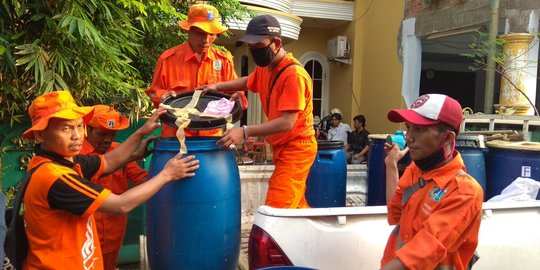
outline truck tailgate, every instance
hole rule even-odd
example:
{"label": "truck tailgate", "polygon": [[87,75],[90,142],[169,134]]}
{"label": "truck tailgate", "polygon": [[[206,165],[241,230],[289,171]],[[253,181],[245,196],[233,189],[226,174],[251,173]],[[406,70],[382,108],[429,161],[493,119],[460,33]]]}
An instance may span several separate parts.
{"label": "truck tailgate", "polygon": [[[379,269],[381,257],[389,235],[393,227],[387,224],[385,206],[371,206],[303,209],[278,209],[261,205],[255,218],[255,224],[267,232],[279,245],[294,265],[311,267],[324,270],[369,269]],[[478,251],[480,259],[473,269],[540,269],[540,210],[540,200],[535,202],[489,203],[483,203],[483,218],[480,230]]]}

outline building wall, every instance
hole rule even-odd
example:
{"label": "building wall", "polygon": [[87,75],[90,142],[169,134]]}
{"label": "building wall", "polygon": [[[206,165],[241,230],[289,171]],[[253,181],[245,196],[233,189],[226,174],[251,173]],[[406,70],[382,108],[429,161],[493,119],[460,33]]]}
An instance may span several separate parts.
{"label": "building wall", "polygon": [[[467,0],[405,0],[405,18],[414,17],[426,12],[437,10],[458,5],[469,1]],[[474,2],[487,2],[484,0],[474,0]],[[489,2],[489,0],[486,1]]]}
{"label": "building wall", "polygon": [[332,30],[328,29],[316,29],[312,28],[302,27],[301,32],[300,30],[299,40],[295,40],[288,43],[284,45],[286,50],[292,52],[295,57],[299,58],[305,53],[311,51],[316,51],[326,55],[326,41],[332,37]]}
{"label": "building wall", "polygon": [[[490,14],[491,0],[407,0],[405,4],[405,18],[418,17],[417,23],[416,36],[423,36],[427,34],[461,28],[473,25],[484,24],[489,22]],[[500,0],[499,7],[499,18],[503,18],[508,20],[507,25],[508,29],[498,29],[505,33],[511,32],[518,33],[528,32],[529,21],[529,17],[532,11],[540,9],[540,2],[537,0],[524,0],[520,1],[510,0]]]}
{"label": "building wall", "polygon": [[[400,28],[404,12],[404,3],[400,1],[388,0],[378,0],[376,1],[355,1],[355,18],[353,22],[346,22],[339,26],[331,29],[302,27],[298,40],[291,41],[285,44],[285,49],[298,58],[307,52],[316,51],[326,55],[326,45],[328,40],[339,35],[346,35],[351,45],[351,55],[350,64],[336,61],[329,61],[329,93],[328,110],[337,107],[343,112],[343,122],[352,124],[352,118],[358,114],[364,114],[367,119],[367,128],[373,133],[387,133],[399,128],[397,125],[389,123],[386,118],[386,114],[390,109],[403,107],[404,103],[401,95],[402,65],[399,59],[399,50]],[[228,45],[227,49],[234,53],[238,49]]]}
{"label": "building wall", "polygon": [[[335,61],[329,61],[329,71],[328,75],[329,85],[329,92],[328,111],[324,112],[327,113],[333,108],[339,108],[343,114],[343,122],[349,124],[352,122],[351,109],[352,81],[353,73],[353,69],[351,65]],[[326,55],[327,45],[327,41],[332,38],[339,35],[343,35],[347,36],[353,48],[353,40],[355,35],[354,30],[354,25],[351,23],[346,23],[334,29],[314,28],[303,27],[300,33],[299,40],[291,42],[285,45],[287,50],[293,53],[298,59],[303,54],[310,51],[316,51]]]}
{"label": "building wall", "polygon": [[[354,36],[354,29],[351,23],[346,23],[334,29],[302,27],[298,40],[290,41],[284,44],[284,48],[298,59],[305,53],[314,51],[326,55],[327,53],[327,41],[332,38],[338,35],[346,35],[351,40]],[[324,113],[329,113],[329,110],[336,107],[341,109],[344,116],[344,123],[352,123],[351,109],[352,81],[352,65],[335,62],[330,62],[328,75],[329,85],[329,93],[328,110]],[[237,48],[229,45],[225,47],[232,52],[236,56],[235,52],[239,50],[246,50],[245,47]],[[254,64],[249,66],[254,67]]]}
{"label": "building wall", "polygon": [[356,1],[355,20],[356,31],[354,36],[352,89],[354,94],[351,102],[351,118],[357,114],[364,114],[366,118],[366,128],[372,133],[388,133],[393,132],[400,127],[389,122],[386,117],[388,111],[395,108],[405,108],[404,102],[401,95],[403,67],[399,57],[400,28],[403,17],[404,3],[401,1],[380,0],[376,1]]}
{"label": "building wall", "polygon": [[348,64],[347,61],[354,62],[355,42],[354,44],[355,29],[354,24],[349,23],[332,30],[331,38],[340,35],[346,36],[350,44],[351,52],[351,59],[343,60],[345,62],[329,61],[330,77],[330,84],[329,109],[336,108],[340,109],[343,117],[342,122],[350,125],[352,123],[351,108],[351,102],[353,93],[352,89],[353,71],[353,65]]}

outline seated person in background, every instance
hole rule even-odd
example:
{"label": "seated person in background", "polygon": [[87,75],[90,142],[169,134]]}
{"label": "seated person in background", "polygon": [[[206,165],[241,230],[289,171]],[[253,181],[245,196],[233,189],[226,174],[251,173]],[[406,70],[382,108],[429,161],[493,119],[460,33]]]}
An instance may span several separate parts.
{"label": "seated person in background", "polygon": [[348,164],[359,164],[367,160],[367,155],[369,148],[370,142],[368,138],[369,132],[365,127],[366,120],[364,115],[356,115],[353,119],[353,124],[354,130],[348,134],[348,143],[345,147],[346,156]]}
{"label": "seated person in background", "polygon": [[314,117],[314,124],[315,136],[317,140],[327,140],[327,134],[326,132],[321,130],[320,125],[320,121],[321,121],[318,115]]}
{"label": "seated person in background", "polygon": [[347,145],[347,141],[348,133],[352,131],[351,130],[350,126],[347,124],[342,123],[342,118],[341,114],[335,113],[333,115],[332,113],[331,123],[332,127],[329,129],[328,134],[328,140],[333,141],[342,141],[344,144],[344,146]]}
{"label": "seated person in background", "polygon": [[318,125],[319,126],[319,130],[327,137],[328,132],[331,127],[331,123],[332,115],[335,113],[342,115],[341,111],[337,108],[333,108],[328,115],[323,117]]}
{"label": "seated person in background", "polygon": [[[105,105],[96,105],[94,108],[94,113],[87,125],[87,134],[80,154],[87,155],[102,155],[118,147],[119,143],[113,142],[118,131],[128,128],[130,124],[128,119],[122,115],[113,108]],[[101,246],[105,270],[113,270],[117,268],[118,255],[123,242],[123,238],[126,231],[127,219],[127,214],[117,215],[99,212],[95,212],[94,216]],[[110,190],[115,194],[121,194],[129,189],[129,181],[136,186],[147,180],[148,173],[140,167],[135,161],[131,161],[113,173],[96,179],[90,179],[101,186]],[[144,144],[144,148],[139,147],[139,149],[146,149],[146,145],[156,137],[151,136],[148,140],[143,140]]]}

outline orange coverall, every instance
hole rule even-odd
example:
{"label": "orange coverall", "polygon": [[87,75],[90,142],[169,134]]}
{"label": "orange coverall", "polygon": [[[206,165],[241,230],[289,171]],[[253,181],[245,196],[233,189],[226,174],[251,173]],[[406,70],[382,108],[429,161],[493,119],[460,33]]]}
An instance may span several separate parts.
{"label": "orange coverall", "polygon": [[[269,187],[266,199],[266,205],[279,208],[305,208],[309,207],[304,195],[306,188],[306,180],[316,156],[317,144],[313,127],[312,81],[310,77],[302,66],[289,52],[271,72],[267,68],[256,67],[255,71],[249,75],[247,85],[249,90],[259,93],[263,109],[269,120],[278,119],[283,111],[298,111],[299,115],[292,130],[266,136],[266,140],[273,146],[273,161],[275,165],[275,169],[269,181]],[[284,67],[291,63],[296,63],[301,66],[290,66],[279,77],[271,93],[269,87],[276,74]]]}
{"label": "orange coverall", "polygon": [[[201,62],[199,62],[195,53],[187,42],[169,49],[162,53],[157,62],[151,87],[145,92],[151,99],[156,109],[160,103],[160,98],[171,90],[173,90],[177,93],[181,93],[193,91],[196,87],[219,82],[237,79],[231,54],[213,47],[209,47]],[[176,137],[176,128],[167,125],[162,125],[162,137]],[[222,132],[208,131],[202,131],[198,132],[194,130],[190,131],[186,130],[186,135],[194,136],[199,135],[219,136]],[[242,92],[240,96],[243,105],[243,109],[247,108],[247,99]],[[237,91],[235,91],[225,93],[231,95]]]}
{"label": "orange coverall", "polygon": [[[113,215],[97,212],[94,215],[96,225],[96,229],[98,233],[104,262],[104,269],[116,269],[119,253],[126,230],[127,220],[127,215]],[[97,184],[110,190],[115,194],[121,194],[129,189],[129,181],[136,185],[144,182],[147,178],[148,174],[145,170],[141,169],[136,162],[130,162],[122,169],[120,169],[109,175],[93,180]],[[93,146],[85,140],[81,152],[82,155],[100,155],[100,153],[96,152]],[[113,142],[107,152],[119,146],[119,143]]]}
{"label": "orange coverall", "polygon": [[[448,266],[452,269],[466,269],[478,243],[478,235],[481,219],[481,213],[483,198],[483,192],[481,187],[473,177],[460,171],[465,171],[465,167],[460,154],[456,151],[452,160],[442,167],[423,173],[413,162],[405,171],[398,183],[398,188],[388,205],[388,221],[390,225],[398,224],[399,228],[399,235],[396,235],[396,230],[391,234],[387,243],[381,263],[382,267],[396,256],[408,269],[434,269],[438,266]],[[403,190],[408,187],[417,184],[420,177],[427,181],[432,180],[413,194],[408,201],[402,207]],[[397,247],[400,240],[404,244],[401,248]]]}

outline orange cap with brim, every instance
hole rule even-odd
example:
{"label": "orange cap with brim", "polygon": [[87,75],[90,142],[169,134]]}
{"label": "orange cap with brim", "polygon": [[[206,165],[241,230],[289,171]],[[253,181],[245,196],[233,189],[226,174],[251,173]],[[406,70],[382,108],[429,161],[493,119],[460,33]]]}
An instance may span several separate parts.
{"label": "orange cap with brim", "polygon": [[122,115],[118,112],[112,107],[104,105],[94,105],[94,112],[92,117],[88,123],[88,126],[104,130],[110,130],[114,131],[121,130],[125,129],[129,127],[129,122],[127,118]]}
{"label": "orange cap with brim", "polygon": [[34,100],[30,106],[28,112],[32,122],[32,127],[27,130],[23,133],[23,136],[29,139],[35,140],[34,131],[44,130],[47,126],[50,118],[57,118],[69,120],[73,120],[82,118],[86,124],[92,117],[93,107],[81,107],[77,105],[69,91],[55,91],[53,92],[46,93]]}
{"label": "orange cap with brim", "polygon": [[228,28],[220,24],[220,16],[218,10],[214,7],[210,5],[204,4],[195,4],[190,7],[188,12],[188,16],[187,20],[179,22],[179,26],[184,30],[189,31],[192,26],[199,28],[208,33],[213,34],[220,34],[228,30]]}

